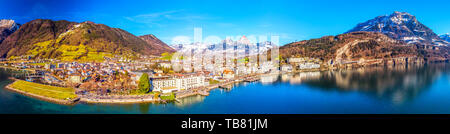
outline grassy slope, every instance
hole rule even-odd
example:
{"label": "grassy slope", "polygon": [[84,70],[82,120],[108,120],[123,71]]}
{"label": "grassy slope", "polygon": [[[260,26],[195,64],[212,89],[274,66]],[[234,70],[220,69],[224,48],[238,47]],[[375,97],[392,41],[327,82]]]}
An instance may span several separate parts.
{"label": "grassy slope", "polygon": [[16,32],[12,34],[0,44],[0,54],[2,57],[13,58],[19,58],[20,56],[29,55],[33,58],[46,59],[60,59],[66,61],[95,61],[103,61],[105,57],[109,57],[124,58],[130,60],[135,59],[142,55],[158,55],[162,52],[174,52],[166,49],[161,50],[157,48],[164,47],[171,49],[152,35],[150,45],[144,40],[124,30],[116,28],[112,28],[102,24],[96,24],[92,22],[84,22],[80,23],[64,21],[54,21],[46,19],[37,19],[26,23]]}
{"label": "grassy slope", "polygon": [[335,59],[337,51],[342,48],[346,45],[356,41],[369,40],[367,41],[358,43],[349,47],[350,53],[346,53],[345,59],[355,60],[359,60],[360,58],[369,59],[393,58],[398,57],[413,56],[417,56],[417,52],[414,46],[409,45],[405,45],[399,42],[391,42],[388,40],[394,40],[381,33],[365,32],[354,32],[352,33],[343,34],[335,36],[327,36],[320,38],[291,43],[281,47],[279,52],[284,58],[297,57],[305,57],[320,58],[325,61],[327,61],[331,59]]}
{"label": "grassy slope", "polygon": [[72,88],[68,88],[58,87],[46,85],[30,82],[19,80],[10,85],[10,87],[27,92],[35,94],[52,98],[64,100],[67,98],[68,98],[72,99],[77,97],[78,96],[74,93],[74,89]]}
{"label": "grassy slope", "polygon": [[89,61],[97,62],[101,62],[105,59],[102,57],[112,57],[112,54],[107,53],[103,52],[97,52],[97,50],[89,47],[85,45],[81,44],[77,46],[68,45],[52,46],[53,39],[48,41],[42,42],[37,43],[32,46],[34,47],[32,50],[28,51],[29,54],[34,55],[39,55],[39,54],[52,56],[49,54],[53,53],[57,54],[57,59],[59,59],[63,61],[78,61],[91,62]]}
{"label": "grassy slope", "polygon": [[[147,52],[148,48],[144,49],[146,45],[146,42],[122,30],[111,28],[101,24],[83,23],[76,24],[70,23],[66,25],[60,25],[58,21],[43,20],[41,21],[36,20],[37,25],[33,23],[27,24],[22,33],[34,33],[32,34],[19,34],[14,36],[23,37],[23,39],[17,39],[16,43],[25,47],[10,48],[15,53],[11,53],[9,57],[14,57],[17,55],[31,55],[38,58],[45,59],[50,58],[65,61],[94,62],[102,62],[105,56],[111,58],[116,55],[130,59],[136,58],[136,52]],[[10,46],[15,43],[13,39],[10,44],[4,46]],[[60,31],[56,32],[52,31],[52,29],[57,29]],[[36,27],[42,28],[36,31]],[[21,40],[28,40],[25,42]]]}
{"label": "grassy slope", "polygon": [[160,95],[160,98],[163,100],[175,100],[175,98],[174,93],[167,93],[169,94],[164,94]]}

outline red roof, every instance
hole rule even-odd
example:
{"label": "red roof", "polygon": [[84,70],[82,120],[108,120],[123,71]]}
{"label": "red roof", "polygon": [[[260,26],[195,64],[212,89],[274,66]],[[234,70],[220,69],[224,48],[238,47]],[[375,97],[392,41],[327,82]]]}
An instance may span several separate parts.
{"label": "red roof", "polygon": [[226,69],[222,72],[225,74],[233,74],[234,72],[234,71],[227,69]]}

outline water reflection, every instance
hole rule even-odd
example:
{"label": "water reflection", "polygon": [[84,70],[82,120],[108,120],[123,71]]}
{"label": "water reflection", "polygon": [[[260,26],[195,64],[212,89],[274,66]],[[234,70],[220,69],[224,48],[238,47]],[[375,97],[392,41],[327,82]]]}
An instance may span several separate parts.
{"label": "water reflection", "polygon": [[265,75],[261,75],[260,78],[260,82],[263,84],[269,84],[273,83],[277,81],[279,76],[276,74],[263,74]]}
{"label": "water reflection", "polygon": [[289,81],[290,84],[300,84],[304,82],[314,80],[318,80],[320,78],[321,74],[321,72],[302,72],[298,73],[294,75],[284,74],[289,76],[285,76],[284,80],[287,81]]}
{"label": "water reflection", "polygon": [[180,101],[176,103],[175,102],[175,106],[179,107],[183,107],[190,106],[194,104],[196,104],[204,101],[205,97],[206,96],[197,95],[195,96],[186,97],[178,100]]}
{"label": "water reflection", "polygon": [[212,90],[210,96],[192,96],[181,99],[177,102],[164,104],[155,103],[133,104],[88,104],[82,103],[72,106],[54,104],[18,94],[1,88],[10,82],[7,77],[11,71],[0,70],[0,113],[142,113],[256,113],[379,113],[450,113],[449,100],[450,64],[431,64],[433,65],[378,67],[361,69],[317,72],[305,72],[292,74],[270,75],[264,75],[261,82],[246,82],[235,84],[233,89],[229,90],[220,88]]}
{"label": "water reflection", "polygon": [[[261,76],[261,84],[266,85],[281,83],[288,83],[293,86],[300,85],[307,85],[313,87],[314,90],[333,91],[346,92],[353,91],[366,93],[375,97],[388,100],[395,104],[401,104],[414,99],[423,92],[428,90],[431,85],[442,75],[449,75],[450,71],[449,72],[450,67],[449,64],[432,64],[430,65],[419,65],[370,67],[350,70],[338,70],[318,72],[305,72],[276,75],[270,74]],[[194,96],[181,99],[179,103],[174,103],[178,107],[184,107],[203,102],[205,98],[204,96]],[[232,90],[218,89],[221,93],[227,93]],[[245,87],[248,83],[244,82],[236,85]]]}
{"label": "water reflection", "polygon": [[364,68],[352,70],[326,71],[324,72],[305,72],[291,75],[287,74],[282,75],[281,78],[284,83],[288,81],[292,84],[297,84],[301,83],[306,84],[321,90],[353,91],[357,91],[366,92],[381,98],[386,98],[397,104],[402,103],[408,100],[411,100],[422,92],[427,90],[432,83],[441,75],[444,73],[449,73],[449,64],[433,64],[431,65],[415,65],[401,66],[379,67]]}
{"label": "water reflection", "polygon": [[142,114],[146,114],[149,113],[150,109],[150,103],[145,103],[138,105],[140,113]]}

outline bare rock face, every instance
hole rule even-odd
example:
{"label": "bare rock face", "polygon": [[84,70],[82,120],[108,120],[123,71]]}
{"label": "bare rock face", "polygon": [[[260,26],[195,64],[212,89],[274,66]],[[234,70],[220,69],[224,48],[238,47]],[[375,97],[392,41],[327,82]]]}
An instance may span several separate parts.
{"label": "bare rock face", "polygon": [[19,29],[20,25],[21,24],[17,24],[14,20],[1,19],[3,20],[0,20],[0,43],[7,37],[11,34],[15,32],[15,31]]}
{"label": "bare rock face", "polygon": [[355,27],[347,32],[347,33],[351,32],[360,31],[379,32],[385,34],[394,39],[400,40],[410,44],[436,45],[442,46],[443,45],[448,45],[448,43],[443,40],[429,28],[423,24],[418,21],[415,16],[405,12],[397,12],[397,11],[389,15],[379,16],[375,18],[359,24]]}
{"label": "bare rock face", "polygon": [[362,58],[366,60],[373,59],[391,58],[405,56],[413,56],[417,55],[414,47],[406,46],[406,44],[391,38],[383,34],[374,32],[353,32],[351,33],[343,34],[336,36],[327,36],[317,39],[307,40],[293,43],[285,45],[280,48],[280,52],[284,57],[295,56],[303,56],[315,58],[321,58],[326,61],[331,59],[335,61],[337,60],[344,61],[356,61]]}
{"label": "bare rock face", "polygon": [[139,38],[140,38],[146,42],[149,46],[153,48],[152,50],[151,50],[153,54],[159,55],[165,52],[171,52],[169,53],[176,52],[174,51],[176,50],[169,46],[165,43],[160,40],[152,34],[148,34],[148,35],[139,36]]}

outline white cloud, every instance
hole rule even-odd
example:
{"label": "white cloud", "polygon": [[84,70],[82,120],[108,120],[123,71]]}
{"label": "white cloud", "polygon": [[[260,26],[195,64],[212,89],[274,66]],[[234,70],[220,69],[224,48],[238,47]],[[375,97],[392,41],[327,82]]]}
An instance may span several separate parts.
{"label": "white cloud", "polygon": [[124,17],[127,19],[133,21],[145,21],[143,22],[147,21],[151,22],[162,18],[171,14],[173,14],[179,12],[179,10],[172,10],[172,11],[156,12],[155,13],[143,14],[138,15],[129,17]]}
{"label": "white cloud", "polygon": [[173,37],[171,41],[171,44],[190,44],[192,42],[190,37],[186,36],[175,36],[177,37]]}
{"label": "white cloud", "polygon": [[209,17],[205,15],[191,14],[184,12],[184,10],[171,10],[169,11],[157,12],[145,14],[140,14],[138,15],[125,17],[125,19],[139,23],[150,24],[157,24],[157,25],[162,23],[161,21],[167,20],[178,21],[195,21],[199,20],[214,19],[211,17]]}

